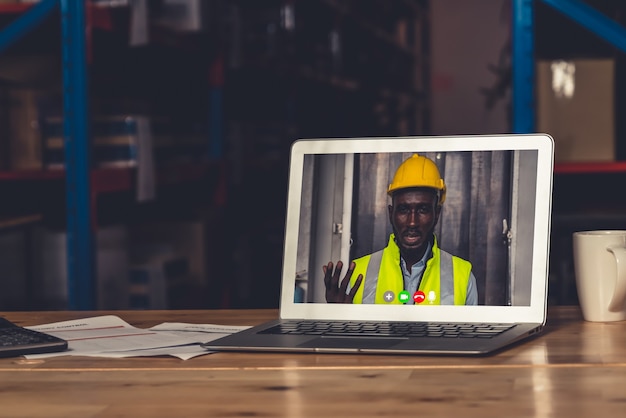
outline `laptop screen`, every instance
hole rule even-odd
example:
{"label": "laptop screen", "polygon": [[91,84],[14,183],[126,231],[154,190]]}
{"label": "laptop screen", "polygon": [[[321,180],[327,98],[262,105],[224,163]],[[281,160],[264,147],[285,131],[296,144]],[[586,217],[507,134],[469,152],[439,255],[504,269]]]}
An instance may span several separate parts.
{"label": "laptop screen", "polygon": [[[542,135],[507,135],[502,137],[494,136],[298,140],[292,149],[281,307],[288,305],[354,305],[415,309],[408,306],[446,306],[531,307],[533,302],[545,305],[552,164],[552,140]],[[346,290],[340,287],[353,260],[356,269],[346,281]],[[333,279],[334,268],[342,270]]]}

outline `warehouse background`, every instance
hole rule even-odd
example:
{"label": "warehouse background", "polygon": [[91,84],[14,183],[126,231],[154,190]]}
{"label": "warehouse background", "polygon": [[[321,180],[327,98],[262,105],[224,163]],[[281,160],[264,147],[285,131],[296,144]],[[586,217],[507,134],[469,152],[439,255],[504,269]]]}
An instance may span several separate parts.
{"label": "warehouse background", "polygon": [[[511,132],[511,0],[358,0],[210,0],[87,1],[88,99],[91,153],[91,209],[99,308],[166,308],[275,307],[278,303],[289,145],[297,138],[440,134],[482,134]],[[0,283],[0,309],[66,309],[68,305],[67,236],[63,141],[61,21],[58,8],[0,53]],[[623,54],[548,7],[536,1],[536,64],[565,60],[590,69],[586,78],[578,78],[581,93],[586,81],[601,95],[569,101],[571,109],[548,93],[546,102],[537,103],[538,120],[560,140],[576,132],[604,132],[595,138],[602,164],[624,159],[623,122],[613,116],[621,110]],[[581,186],[614,185],[624,174],[557,175],[555,182],[555,255],[551,261],[552,303],[575,303],[567,237],[575,226],[623,226],[622,200],[608,190],[591,204],[576,198]],[[0,28],[5,28],[40,2],[0,1]],[[619,23],[625,6],[620,1],[600,0],[587,2]],[[554,117],[541,117],[542,110],[564,112],[559,125]],[[574,152],[563,163],[584,162],[587,155]],[[601,88],[593,82],[595,78],[605,80]]]}

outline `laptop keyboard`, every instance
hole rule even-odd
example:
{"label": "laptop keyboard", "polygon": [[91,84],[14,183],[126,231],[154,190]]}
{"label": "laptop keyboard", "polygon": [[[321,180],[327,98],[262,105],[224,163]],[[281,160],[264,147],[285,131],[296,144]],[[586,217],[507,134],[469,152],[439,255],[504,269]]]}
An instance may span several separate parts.
{"label": "laptop keyboard", "polygon": [[512,328],[515,324],[493,324],[459,323],[398,322],[364,322],[312,321],[300,320],[298,321],[288,321],[259,332],[265,334],[276,334],[332,336],[395,337],[435,337],[458,338],[492,338]]}

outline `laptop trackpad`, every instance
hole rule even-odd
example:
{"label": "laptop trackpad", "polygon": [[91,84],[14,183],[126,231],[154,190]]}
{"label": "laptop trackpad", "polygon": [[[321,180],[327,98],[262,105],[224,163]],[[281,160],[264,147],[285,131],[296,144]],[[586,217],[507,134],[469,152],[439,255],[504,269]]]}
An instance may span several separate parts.
{"label": "laptop trackpad", "polygon": [[398,338],[378,338],[356,337],[319,337],[301,344],[298,347],[323,348],[349,348],[360,349],[364,348],[371,349],[378,349],[391,347],[407,340],[406,339]]}

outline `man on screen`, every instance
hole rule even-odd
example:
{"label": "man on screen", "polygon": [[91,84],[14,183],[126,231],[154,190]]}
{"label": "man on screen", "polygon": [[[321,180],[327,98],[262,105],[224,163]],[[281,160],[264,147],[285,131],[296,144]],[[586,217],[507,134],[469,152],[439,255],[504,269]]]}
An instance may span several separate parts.
{"label": "man on screen", "polygon": [[387,191],[392,201],[388,208],[392,232],[385,248],[352,261],[341,283],[339,277],[344,263],[338,261],[335,269],[331,261],[323,267],[327,303],[393,303],[443,305],[476,305],[478,300],[475,280],[470,262],[445,252],[438,247],[434,229],[439,219],[446,194],[446,186],[434,162],[423,156],[414,154],[399,166]]}

